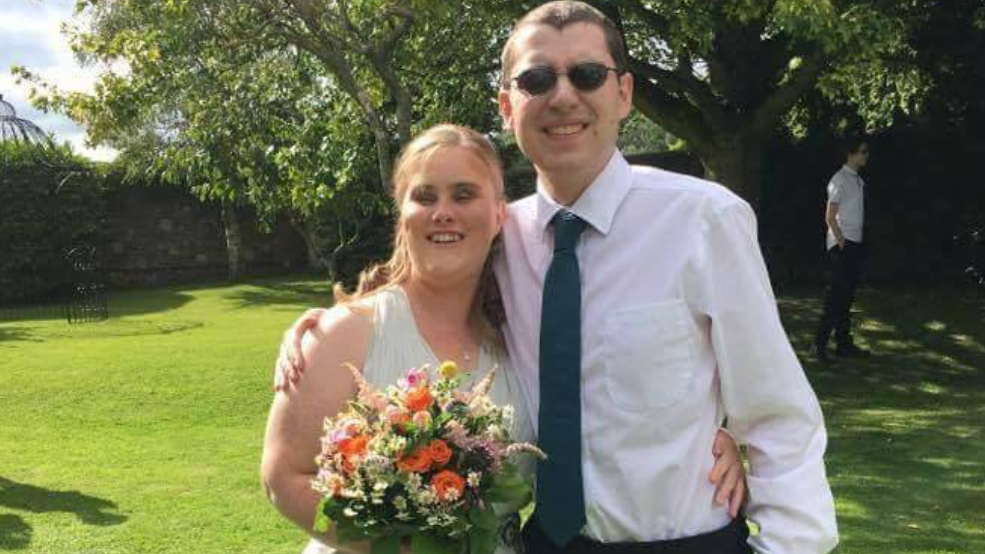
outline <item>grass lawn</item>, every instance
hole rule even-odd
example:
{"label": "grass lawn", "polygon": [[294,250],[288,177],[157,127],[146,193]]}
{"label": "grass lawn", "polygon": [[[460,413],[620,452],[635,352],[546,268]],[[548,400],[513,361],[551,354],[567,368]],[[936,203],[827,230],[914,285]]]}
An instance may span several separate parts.
{"label": "grass lawn", "polygon": [[[270,369],[280,333],[302,307],[326,302],[327,287],[316,282],[280,279],[230,287],[188,287],[126,292],[111,297],[109,322],[70,326],[59,320],[0,322],[0,551],[61,554],[167,553],[172,554],[248,553],[299,554],[305,537],[280,518],[263,496],[256,476],[269,397]],[[830,436],[828,471],[837,498],[843,553],[985,553],[985,300],[970,293],[863,291],[859,301],[860,341],[878,353],[870,360],[821,367],[808,363],[806,369],[824,405]],[[780,307],[797,350],[805,354],[819,306],[813,293],[783,294]]]}

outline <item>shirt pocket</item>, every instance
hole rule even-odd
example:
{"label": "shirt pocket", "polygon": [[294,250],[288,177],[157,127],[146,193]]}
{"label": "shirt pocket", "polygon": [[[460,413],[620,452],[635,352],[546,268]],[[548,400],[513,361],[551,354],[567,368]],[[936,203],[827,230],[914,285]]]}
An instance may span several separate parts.
{"label": "shirt pocket", "polygon": [[604,334],[605,348],[606,386],[614,404],[627,410],[640,411],[667,408],[680,401],[689,388],[695,371],[694,366],[697,346],[693,322],[686,304],[681,301],[669,301],[632,307],[616,311],[606,317]]}

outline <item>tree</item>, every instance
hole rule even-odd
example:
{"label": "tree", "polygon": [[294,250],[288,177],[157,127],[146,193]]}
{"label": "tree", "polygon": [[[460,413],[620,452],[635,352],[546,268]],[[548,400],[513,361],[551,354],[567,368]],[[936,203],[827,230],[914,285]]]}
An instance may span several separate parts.
{"label": "tree", "polygon": [[[73,46],[84,60],[109,66],[124,64],[128,71],[104,71],[93,94],[62,93],[22,67],[17,75],[36,84],[34,103],[42,108],[63,111],[88,128],[90,142],[117,146],[130,173],[187,185],[203,199],[219,202],[230,217],[237,206],[250,205],[267,221],[286,212],[308,242],[310,259],[321,258],[330,268],[365,224],[388,207],[385,197],[394,148],[408,139],[413,125],[449,119],[487,129],[495,115],[488,67],[482,56],[453,56],[445,53],[486,51],[492,27],[474,17],[456,28],[471,30],[464,41],[451,23],[457,15],[437,1],[428,18],[416,18],[430,4],[373,1],[325,2],[302,1],[241,3],[228,0],[177,0],[155,4],[122,0],[80,0],[78,9],[87,13],[73,32]],[[236,275],[236,221],[226,216],[230,269]],[[367,159],[376,162],[375,177],[368,170]],[[312,230],[330,230],[331,239]],[[319,217],[330,217],[330,222],[313,221]],[[377,156],[366,155],[375,146]],[[441,55],[428,55],[437,47]]]}
{"label": "tree", "polygon": [[[696,0],[599,0],[592,2],[613,18],[626,34],[630,57],[629,65],[636,78],[635,106],[645,115],[685,142],[701,158],[707,173],[755,204],[759,196],[764,148],[783,123],[783,119],[807,91],[822,85],[832,94],[843,94],[846,76],[862,68],[885,67],[886,60],[906,61],[912,53],[904,44],[908,5],[885,1],[789,0],[703,2]],[[894,74],[883,68],[878,75],[891,83]]]}

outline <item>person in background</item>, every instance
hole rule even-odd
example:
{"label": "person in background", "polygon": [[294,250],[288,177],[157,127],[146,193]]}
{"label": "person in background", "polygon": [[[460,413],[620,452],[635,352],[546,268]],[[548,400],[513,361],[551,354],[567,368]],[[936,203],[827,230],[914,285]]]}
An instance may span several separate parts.
{"label": "person in background", "polygon": [[825,222],[827,226],[826,243],[829,271],[829,281],[824,302],[823,312],[816,330],[812,352],[815,358],[822,363],[828,363],[828,344],[833,330],[836,344],[835,354],[844,357],[866,357],[870,353],[854,343],[851,330],[851,309],[867,255],[863,234],[864,224],[864,181],[859,173],[867,164],[869,156],[869,145],[862,137],[852,137],[845,142],[845,163],[832,177],[827,187],[827,201],[825,211]]}

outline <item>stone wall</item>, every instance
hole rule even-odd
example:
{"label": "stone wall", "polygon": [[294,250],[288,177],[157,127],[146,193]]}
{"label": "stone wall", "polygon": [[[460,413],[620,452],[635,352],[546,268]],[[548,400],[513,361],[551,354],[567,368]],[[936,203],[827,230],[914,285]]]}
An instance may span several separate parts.
{"label": "stone wall", "polygon": [[[204,204],[181,189],[166,187],[130,187],[118,188],[107,195],[106,226],[106,242],[101,248],[101,265],[110,286],[157,285],[225,278],[228,273],[224,231],[218,205]],[[260,233],[255,217],[244,209],[240,214],[246,275],[266,274],[301,270],[307,267],[303,241],[287,222],[278,222],[270,234]]]}

